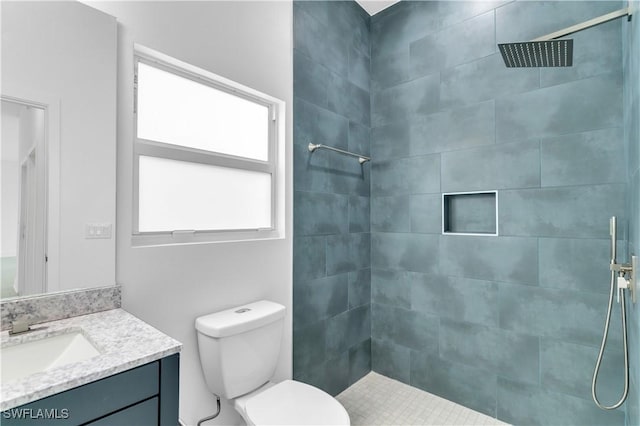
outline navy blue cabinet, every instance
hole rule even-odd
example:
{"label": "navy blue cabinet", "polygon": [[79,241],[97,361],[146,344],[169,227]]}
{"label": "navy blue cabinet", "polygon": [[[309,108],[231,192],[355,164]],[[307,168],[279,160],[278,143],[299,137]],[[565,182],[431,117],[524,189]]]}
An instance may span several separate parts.
{"label": "navy blue cabinet", "polygon": [[175,354],[160,360],[54,395],[3,412],[0,421],[3,426],[26,425],[78,426],[83,425],[108,426],[163,426],[167,425],[176,426],[178,421],[179,361],[179,354]]}

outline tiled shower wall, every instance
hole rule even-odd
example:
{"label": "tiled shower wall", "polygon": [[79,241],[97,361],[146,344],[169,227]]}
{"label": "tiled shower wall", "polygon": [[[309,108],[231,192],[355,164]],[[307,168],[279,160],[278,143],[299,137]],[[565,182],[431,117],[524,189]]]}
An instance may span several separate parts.
{"label": "tiled shower wall", "polygon": [[[622,7],[622,2],[402,2],[371,18],[371,155],[372,365],[374,370],[514,424],[624,425],[624,411],[600,411],[591,401],[590,382],[603,327],[609,284],[608,218],[614,214],[626,223],[626,173],[623,137],[621,26],[621,19],[575,34],[574,67],[567,69],[506,69],[495,43],[528,40]],[[499,237],[441,235],[441,192],[499,190]],[[622,358],[619,313],[617,306],[599,388],[600,399],[610,404],[622,390]]]}
{"label": "tiled shower wall", "polygon": [[[625,136],[628,158],[629,198],[629,252],[636,255],[640,255],[640,21],[638,14],[640,10],[640,2],[634,0],[631,4],[635,14],[632,21],[623,25],[623,50],[624,78],[623,83]],[[640,328],[640,309],[637,303],[629,312],[629,350],[631,373],[630,395],[627,404],[627,425],[640,425]]]}
{"label": "tiled shower wall", "polygon": [[356,158],[346,157],[327,151],[308,152],[308,143],[324,144],[369,156],[370,120],[369,65],[370,61],[369,16],[354,2],[294,2],[294,292],[294,378],[317,386],[335,395],[370,371],[370,207],[370,164],[360,165]]}

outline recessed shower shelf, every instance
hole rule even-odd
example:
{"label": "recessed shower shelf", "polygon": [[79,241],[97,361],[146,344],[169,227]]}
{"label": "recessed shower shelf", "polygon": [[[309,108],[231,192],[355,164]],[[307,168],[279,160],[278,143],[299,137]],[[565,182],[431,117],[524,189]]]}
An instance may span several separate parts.
{"label": "recessed shower shelf", "polygon": [[497,191],[479,191],[475,192],[442,193],[442,234],[489,236],[498,236],[498,195]]}

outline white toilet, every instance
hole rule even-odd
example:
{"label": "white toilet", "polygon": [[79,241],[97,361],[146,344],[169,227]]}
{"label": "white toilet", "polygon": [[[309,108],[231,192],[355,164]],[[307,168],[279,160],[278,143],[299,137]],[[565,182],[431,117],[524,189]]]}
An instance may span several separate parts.
{"label": "white toilet", "polygon": [[339,402],[324,391],[304,383],[288,380],[275,384],[269,381],[274,373],[279,355],[284,324],[285,306],[269,301],[259,301],[254,303],[199,317],[196,322],[200,360],[208,388],[216,395],[232,401],[235,408],[249,425],[350,425],[350,420],[347,412]]}

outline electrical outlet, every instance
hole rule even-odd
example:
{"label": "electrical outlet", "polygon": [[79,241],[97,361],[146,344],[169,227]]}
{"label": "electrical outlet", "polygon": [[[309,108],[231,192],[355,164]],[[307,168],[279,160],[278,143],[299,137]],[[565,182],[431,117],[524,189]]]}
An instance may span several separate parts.
{"label": "electrical outlet", "polygon": [[108,223],[90,223],[85,225],[85,239],[110,239],[112,236],[112,224]]}

